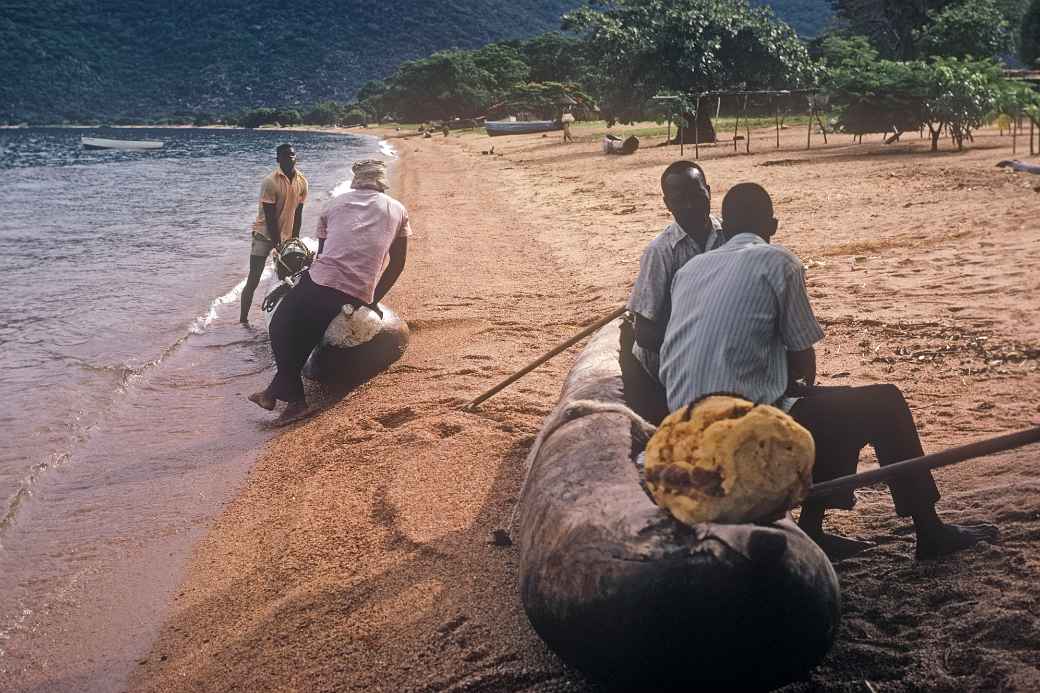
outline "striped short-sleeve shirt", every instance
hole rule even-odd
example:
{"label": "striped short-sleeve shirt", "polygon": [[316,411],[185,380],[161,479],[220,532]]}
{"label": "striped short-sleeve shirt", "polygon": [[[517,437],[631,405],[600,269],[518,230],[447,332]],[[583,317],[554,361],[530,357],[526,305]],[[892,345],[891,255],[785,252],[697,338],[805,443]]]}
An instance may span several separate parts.
{"label": "striped short-sleeve shirt", "polygon": [[805,287],[804,265],[787,249],[769,244],[753,233],[738,234],[720,248],[693,258],[675,274],[671,292],[672,310],[661,352],[661,379],[667,391],[669,409],[673,411],[706,395],[721,393],[736,394],[756,403],[778,404],[788,386],[787,351],[804,351],[823,338],[823,332],[813,314]]}
{"label": "striped short-sleeve shirt", "polygon": [[[629,310],[663,326],[667,323],[671,311],[670,294],[672,281],[677,271],[692,258],[704,252],[721,246],[724,241],[719,218],[711,217],[712,228],[703,247],[676,223],[672,223],[647,246],[640,260],[640,269],[627,305]],[[637,344],[633,348],[633,353],[651,375],[658,377],[658,354],[644,349]]]}

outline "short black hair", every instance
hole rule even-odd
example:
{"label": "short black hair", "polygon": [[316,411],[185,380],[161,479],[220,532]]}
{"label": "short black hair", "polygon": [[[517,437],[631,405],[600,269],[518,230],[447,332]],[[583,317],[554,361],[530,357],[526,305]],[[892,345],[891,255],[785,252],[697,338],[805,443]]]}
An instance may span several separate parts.
{"label": "short black hair", "polygon": [[703,169],[698,163],[685,160],[680,160],[671,164],[666,168],[661,177],[661,187],[664,188],[666,178],[674,174],[681,173],[693,169],[698,171],[707,185],[707,176]]}
{"label": "short black hair", "polygon": [[293,148],[293,145],[289,143],[284,143],[279,145],[276,149],[276,155],[280,156],[283,152]]}
{"label": "short black hair", "polygon": [[722,209],[723,220],[729,228],[752,231],[758,230],[764,222],[772,221],[774,214],[774,210],[772,200],[768,192],[760,185],[756,183],[741,183],[732,187],[727,193],[723,200]]}

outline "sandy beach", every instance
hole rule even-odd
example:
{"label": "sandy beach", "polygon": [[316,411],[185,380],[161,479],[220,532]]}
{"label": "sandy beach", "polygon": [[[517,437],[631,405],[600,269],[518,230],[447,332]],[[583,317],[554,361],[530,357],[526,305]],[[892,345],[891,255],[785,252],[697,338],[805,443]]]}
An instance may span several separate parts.
{"label": "sandy beach", "polygon": [[[598,131],[576,126],[577,143],[562,146],[558,133],[489,139],[481,133],[391,139],[400,156],[393,193],[409,207],[414,231],[406,272],[387,300],[412,327],[412,345],[401,362],[272,442],[255,465],[244,490],[200,541],[158,640],[131,680],[132,691],[586,691],[590,686],[556,659],[528,625],[517,595],[518,549],[487,546],[487,532],[508,519],[520,487],[523,460],[578,350],[569,350],[471,413],[459,411],[465,401],[625,301],[642,249],[671,219],[660,200],[659,175],[680,151],[651,136],[633,157],[604,157]],[[1026,426],[1040,411],[1040,228],[1040,178],[994,168],[1011,154],[1011,139],[986,129],[964,153],[929,154],[926,140],[856,145],[840,134],[805,151],[805,128],[791,128],[777,151],[772,130],[756,132],[750,156],[722,144],[700,149],[718,211],[724,192],[740,181],[759,181],[773,194],[781,226],[776,239],[804,259],[815,310],[828,335],[817,350],[823,384],[897,383],[908,396],[928,452]],[[884,487],[861,490],[857,510],[830,515],[834,529],[876,541],[877,547],[838,565],[845,613],[836,646],[809,681],[790,691],[1031,691],[1040,689],[1040,608],[1034,594],[1040,574],[1040,450],[1028,448],[939,471],[940,514],[953,521],[995,521],[1004,539],[937,562],[915,563],[910,525],[896,517]]]}

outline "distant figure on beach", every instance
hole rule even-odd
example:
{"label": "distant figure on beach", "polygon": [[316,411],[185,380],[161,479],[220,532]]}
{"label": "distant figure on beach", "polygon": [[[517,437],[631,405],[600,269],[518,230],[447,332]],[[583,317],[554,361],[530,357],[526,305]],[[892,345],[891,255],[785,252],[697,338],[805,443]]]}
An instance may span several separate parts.
{"label": "distant figure on beach", "polygon": [[303,206],[308,194],[308,182],[301,172],[296,169],[296,154],[292,145],[287,143],[277,146],[276,153],[278,168],[262,180],[260,194],[258,215],[252,227],[252,239],[249,274],[241,295],[240,322],[248,326],[248,314],[267,258],[275,247],[288,239],[298,237],[301,228]]}
{"label": "distant figure on beach", "polygon": [[[365,159],[354,164],[351,191],[331,199],[319,217],[317,234],[319,241],[317,258],[281,302],[271,321],[270,340],[277,368],[274,378],[265,390],[250,395],[249,399],[264,409],[273,410],[278,400],[289,403],[280,419],[287,422],[308,412],[301,375],[304,364],[332,321],[348,303],[356,308],[365,305],[379,313],[377,304],[394,285],[404,268],[407,254],[407,240],[411,233],[407,212],[403,204],[386,194],[388,184],[385,162]],[[388,257],[389,263],[384,272],[383,265]]]}
{"label": "distant figure on beach", "polygon": [[[778,226],[769,194],[758,184],[743,183],[731,189],[722,203],[724,246],[692,259],[676,273],[672,288],[672,310],[661,351],[661,374],[671,411],[712,394],[730,394],[785,410],[812,434],[816,447],[813,481],[817,483],[855,473],[861,448],[872,445],[882,466],[924,455],[913,416],[899,388],[890,384],[855,387],[817,387],[815,345],[824,335],[809,304],[802,262],[788,250],[769,243]],[[1000,534],[993,525],[960,526],[942,523],[934,508],[940,496],[930,472],[925,469],[890,480],[889,486],[899,517],[912,517],[917,536],[917,559],[937,558],[983,541],[995,541]],[[855,499],[851,491],[803,504],[798,525],[834,559],[843,558],[868,548],[871,544],[825,533],[822,526],[826,508],[852,509]]]}
{"label": "distant figure on beach", "polygon": [[635,345],[632,352],[655,382],[659,382],[659,353],[670,312],[670,290],[675,273],[693,257],[722,245],[721,222],[710,214],[711,190],[701,165],[688,161],[678,161],[668,166],[661,177],[661,183],[665,205],[675,220],[647,246],[640,259],[640,269],[627,305],[634,316]]}
{"label": "distant figure on beach", "polygon": [[568,111],[562,114],[561,120],[563,127],[563,143],[570,143],[574,141],[571,130],[571,126],[575,121],[574,115]]}

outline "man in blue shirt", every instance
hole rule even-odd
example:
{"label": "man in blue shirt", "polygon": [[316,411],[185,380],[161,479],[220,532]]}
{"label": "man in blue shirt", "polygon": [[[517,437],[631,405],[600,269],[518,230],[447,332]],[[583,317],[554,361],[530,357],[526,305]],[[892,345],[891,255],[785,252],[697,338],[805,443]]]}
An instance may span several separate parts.
{"label": "man in blue shirt", "polygon": [[[913,418],[900,390],[893,385],[827,388],[815,387],[816,361],[814,346],[824,335],[813,314],[805,287],[804,266],[790,251],[769,243],[777,228],[770,196],[760,185],[745,183],[733,187],[723,202],[723,233],[727,241],[720,249],[694,257],[676,273],[672,286],[672,310],[661,350],[661,375],[671,411],[712,394],[730,394],[784,409],[813,435],[817,451],[813,477],[816,483],[855,473],[861,448],[872,444],[882,467],[924,454]],[[917,558],[935,558],[999,536],[992,525],[960,526],[943,523],[934,511],[939,494],[929,471],[901,475],[889,484],[898,515],[913,518],[917,536]],[[855,500],[851,492],[803,505],[798,524],[833,558],[848,557],[870,544],[823,533],[822,522],[828,507],[851,508]]]}

